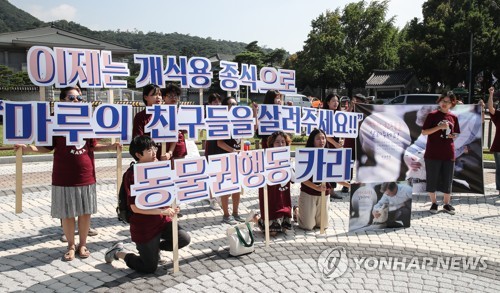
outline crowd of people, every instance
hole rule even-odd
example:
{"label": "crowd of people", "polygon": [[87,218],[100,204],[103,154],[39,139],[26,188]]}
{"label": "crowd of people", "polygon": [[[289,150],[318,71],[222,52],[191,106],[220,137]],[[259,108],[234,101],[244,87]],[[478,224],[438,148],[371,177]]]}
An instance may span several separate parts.
{"label": "crowd of people", "polygon": [[[123,147],[118,143],[102,144],[95,139],[86,139],[83,146],[68,146],[64,137],[54,137],[51,147],[18,144],[14,147],[23,149],[23,153],[53,151],[52,193],[51,216],[60,219],[67,242],[67,248],[63,260],[70,261],[77,257],[88,258],[91,252],[87,247],[91,215],[97,213],[96,179],[94,159],[94,151],[113,150]],[[181,216],[179,206],[145,210],[137,208],[130,194],[130,187],[134,182],[133,168],[129,168],[126,172],[122,183],[127,194],[127,203],[132,213],[130,220],[131,240],[135,242],[138,253],[126,252],[122,243],[115,243],[105,254],[105,262],[121,259],[131,268],[139,272],[150,273],[155,271],[160,257],[159,250],[172,251],[172,216]],[[450,202],[455,155],[454,140],[461,131],[457,117],[450,111],[457,101],[453,93],[445,93],[438,100],[436,110],[429,113],[422,127],[422,135],[428,136],[425,154],[427,190],[432,204],[430,213],[436,213],[438,208],[436,190],[444,193],[443,210],[454,215],[454,209]],[[322,217],[329,217],[321,212],[321,195],[325,195],[328,203],[330,198],[343,198],[333,190],[337,187],[335,182],[319,183],[310,179],[300,184],[300,193],[298,197],[298,206],[292,207],[291,184],[262,187],[259,192],[260,219],[256,220],[259,227],[264,230],[264,187],[268,191],[268,205],[269,229],[274,234],[291,229],[295,220],[300,229],[311,230],[320,227]],[[182,130],[178,132],[178,142],[166,143],[166,150],[162,151],[162,145],[154,142],[145,128],[153,117],[144,110],[135,115],[133,123],[133,139],[128,150],[137,164],[165,160],[175,160],[183,158],[187,155],[185,136],[186,132]],[[146,106],[158,104],[178,104],[181,91],[176,85],[170,84],[162,89],[154,84],[143,87],[143,101]],[[320,129],[314,129],[309,136],[305,147],[324,148],[352,148],[354,157],[355,140],[329,137]],[[393,182],[383,186],[384,195],[377,205],[386,203],[391,207],[390,218],[394,222],[400,215],[393,212],[402,210],[407,199],[407,191],[402,197],[403,187]],[[223,223],[233,225],[246,220],[239,212],[240,192],[220,197]],[[237,152],[241,149],[239,139],[206,141],[204,156]],[[323,101],[323,109],[353,111],[356,104],[365,102],[364,97],[359,94],[343,105],[338,95],[330,94]],[[263,148],[290,146],[291,137],[280,130],[268,136],[260,136]],[[82,102],[81,91],[77,86],[61,90],[60,102]],[[239,104],[235,98],[211,94],[208,98],[208,105],[224,105],[230,108]],[[281,105],[283,99],[279,91],[271,90],[266,95],[263,103]],[[186,247],[190,242],[190,235],[178,225],[178,248]],[[493,89],[489,91],[488,109],[495,124],[500,123],[500,117],[493,106]],[[497,170],[500,166],[500,136],[496,136],[491,149],[495,156]],[[217,199],[210,197],[210,207],[219,209]],[[344,192],[348,192],[349,182],[341,182]],[[75,242],[76,217],[77,221],[79,242]],[[497,171],[497,190],[500,190],[500,179]],[[374,210],[372,215],[376,218],[381,215]],[[229,208],[229,199],[233,202],[231,212]]]}

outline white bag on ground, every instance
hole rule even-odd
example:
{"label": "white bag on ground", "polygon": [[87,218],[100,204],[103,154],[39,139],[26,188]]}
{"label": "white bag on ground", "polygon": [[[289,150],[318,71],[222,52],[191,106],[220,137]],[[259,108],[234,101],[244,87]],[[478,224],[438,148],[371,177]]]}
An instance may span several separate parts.
{"label": "white bag on ground", "polygon": [[228,228],[227,231],[227,237],[229,241],[230,250],[229,254],[233,256],[237,256],[254,252],[254,238],[253,233],[251,227],[249,223],[244,223]]}

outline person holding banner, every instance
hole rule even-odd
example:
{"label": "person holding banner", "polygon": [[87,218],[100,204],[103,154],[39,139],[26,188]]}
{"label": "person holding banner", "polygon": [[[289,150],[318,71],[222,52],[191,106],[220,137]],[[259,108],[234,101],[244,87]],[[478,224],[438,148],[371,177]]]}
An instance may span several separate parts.
{"label": "person holding banner", "polygon": [[[356,103],[357,104],[362,104],[366,103],[366,99],[362,94],[358,93],[352,97],[352,100],[347,111],[350,112],[355,112]],[[351,148],[352,150],[352,160],[355,161],[356,148],[356,144],[357,140],[354,138],[345,138],[343,147],[346,148]],[[341,191],[341,192],[345,193],[349,193],[349,188],[346,186],[344,186]],[[362,182],[362,178],[357,178],[357,182],[358,181]],[[352,175],[352,171],[351,169],[351,173]]]}
{"label": "person holding banner", "polygon": [[[320,227],[321,223],[321,195],[324,190],[326,198],[327,204],[329,201],[331,186],[328,182],[323,185],[322,183],[313,183],[311,177],[310,179],[301,183],[301,190],[298,202],[298,207],[294,207],[294,218],[298,221],[299,227],[305,230],[311,230],[316,227]],[[324,148],[326,145],[326,135],[323,130],[318,129],[314,129],[309,136],[305,147]],[[325,216],[328,220],[328,209],[327,207]]]}
{"label": "person holding banner", "polygon": [[[155,273],[160,259],[159,250],[173,251],[172,217],[180,212],[180,207],[174,209],[170,207],[143,210],[138,208],[135,204],[135,198],[131,198],[131,192],[130,188],[134,183],[134,168],[129,168],[124,175],[123,186],[127,195],[127,203],[130,209],[133,213],[130,217],[130,232],[132,241],[135,242],[139,255],[129,252],[124,251],[123,243],[120,242],[116,243],[105,252],[105,262],[110,263],[114,260],[123,259],[128,267],[142,273]],[[136,136],[130,144],[129,151],[138,164],[158,161],[157,160],[156,154],[157,150],[156,143],[148,136]],[[178,248],[183,248],[189,244],[191,240],[189,234],[178,225]]]}
{"label": "person holding banner", "polygon": [[422,127],[422,135],[428,135],[424,157],[426,172],[426,190],[429,194],[432,204],[430,210],[431,213],[437,213],[438,207],[436,196],[436,191],[440,191],[444,193],[443,205],[443,211],[453,215],[455,210],[450,203],[451,197],[451,188],[453,177],[455,161],[455,149],[454,140],[460,132],[458,117],[449,110],[456,105],[456,98],[452,91],[440,96],[437,101],[439,106],[438,110],[436,110],[428,114]]}
{"label": "person holding banner", "polygon": [[[245,222],[245,219],[239,215],[240,192],[238,192],[231,195],[222,196],[221,197],[221,204],[223,212],[223,218],[222,222],[227,224],[234,225],[240,222]],[[210,145],[210,155],[229,153],[234,152],[238,152],[240,149],[240,140],[230,139],[226,140],[219,140],[213,141]],[[227,97],[222,101],[222,105],[228,106],[228,110],[233,106],[237,106],[237,101],[231,97]],[[229,214],[229,197],[232,196],[232,215]]]}
{"label": "person holding banner", "polygon": [[488,110],[490,114],[491,120],[495,125],[496,129],[494,139],[490,149],[494,156],[496,172],[496,190],[500,193],[500,135],[500,115],[495,108],[493,102],[493,97],[495,88],[493,86],[489,88],[489,96],[487,104],[488,106]]}
{"label": "person holding banner", "polygon": [[[145,132],[145,126],[150,122],[152,118],[152,114],[147,114],[146,109],[144,109],[136,114],[134,117],[133,124],[132,137],[143,135],[151,135]],[[161,104],[162,100],[162,96],[160,87],[153,84],[148,84],[143,89],[143,101],[146,107],[148,107],[157,104]],[[161,154],[161,144],[157,144],[158,149],[157,156],[157,160],[170,160],[172,156],[172,153],[166,153],[166,155],[162,157]]]}
{"label": "person holding banner", "polygon": [[[268,210],[270,223],[269,226],[269,232],[274,233],[292,229],[291,218],[292,217],[291,210],[291,204],[290,181],[285,185],[283,186],[279,184],[263,187],[268,189]],[[292,143],[290,137],[282,131],[277,131],[268,137],[267,145],[270,147],[281,147],[288,146]],[[263,188],[259,188],[259,204],[261,217],[258,221],[259,226],[264,232],[265,228],[264,195]]]}
{"label": "person holding banner", "polygon": [[[178,159],[184,158],[187,154],[187,150],[185,140],[185,136],[186,131],[184,130],[178,132],[178,140],[176,143],[172,142],[167,145],[167,156],[171,158],[173,164],[173,160]],[[179,99],[181,93],[181,89],[177,85],[173,84],[169,84],[163,89],[161,89],[161,93],[162,97],[164,103],[168,105],[178,105]]]}
{"label": "person holding banner", "polygon": [[[272,105],[272,104],[277,105],[282,105],[281,95],[279,91],[277,90],[268,90],[264,98],[263,104],[267,104]],[[270,135],[258,135],[258,136],[261,140],[262,149],[264,149],[268,148],[268,144],[267,144],[269,136]],[[257,115],[257,111],[255,111],[255,115]]]}
{"label": "person holding banner", "polygon": [[[323,104],[323,109],[326,110],[333,110],[335,114],[336,111],[341,111],[341,106],[339,100],[339,96],[335,94],[330,94],[324,99]],[[342,148],[343,146],[343,141],[339,140],[341,139],[337,137],[327,137],[327,147],[330,148]],[[335,192],[335,188],[337,187],[337,182],[333,182],[331,183],[332,187],[330,195],[330,199],[342,199],[343,197]]]}
{"label": "person holding banner", "polygon": [[[213,93],[208,96],[208,102],[206,105],[220,106],[222,102],[222,99],[220,95],[216,93]],[[206,140],[205,143],[204,148],[205,152],[204,153],[207,160],[208,162],[208,156],[211,155],[210,151],[216,147],[217,141],[211,140]],[[220,210],[221,208],[219,202],[220,198],[213,198],[211,193],[209,200],[208,198],[208,201],[211,209],[216,210]]]}
{"label": "person holding banner", "polygon": [[[63,257],[66,262],[74,259],[76,254],[82,259],[90,257],[90,252],[87,248],[87,238],[90,227],[91,214],[97,213],[96,178],[95,174],[94,151],[112,150],[122,146],[118,143],[104,145],[99,143],[94,139],[85,139],[84,146],[66,146],[66,137],[54,136],[52,142],[52,146],[39,147],[32,145],[17,144],[14,149],[22,148],[23,153],[32,152],[46,153],[53,150],[54,154],[52,178],[51,217],[61,219],[64,234],[67,240],[67,250]],[[61,90],[60,101],[70,103],[83,101],[79,87],[68,87]],[[79,243],[76,247],[75,238],[75,220],[78,216]]]}

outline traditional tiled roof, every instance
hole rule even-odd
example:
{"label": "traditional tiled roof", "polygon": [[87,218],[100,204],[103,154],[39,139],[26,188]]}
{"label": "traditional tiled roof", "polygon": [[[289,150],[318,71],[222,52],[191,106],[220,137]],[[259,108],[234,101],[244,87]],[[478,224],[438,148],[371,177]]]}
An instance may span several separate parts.
{"label": "traditional tiled roof", "polygon": [[4,33],[0,34],[0,46],[5,47],[9,47],[13,46],[26,48],[37,45],[41,46],[56,47],[85,48],[103,50],[108,50],[116,54],[132,54],[136,52],[135,49],[103,41],[77,34],[54,27],[43,27],[35,29],[22,31]]}
{"label": "traditional tiled roof", "polygon": [[404,69],[402,70],[374,70],[371,76],[366,82],[366,86],[394,86],[399,85],[403,86],[407,84],[411,79],[414,75],[413,70],[409,69]]}
{"label": "traditional tiled roof", "polygon": [[229,61],[233,61],[235,57],[235,55],[226,54],[222,54],[218,53],[217,54],[208,58],[212,63],[222,61],[220,60]]}

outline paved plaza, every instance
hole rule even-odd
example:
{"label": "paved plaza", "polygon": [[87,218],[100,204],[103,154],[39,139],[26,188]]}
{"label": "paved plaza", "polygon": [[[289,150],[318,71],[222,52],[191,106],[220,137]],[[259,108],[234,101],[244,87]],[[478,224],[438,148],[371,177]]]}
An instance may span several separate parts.
{"label": "paved plaza", "polygon": [[[23,213],[15,215],[15,164],[0,164],[0,292],[26,291],[31,292],[132,292],[136,291],[147,292],[316,292],[320,291],[347,292],[500,292],[500,199],[495,191],[494,170],[486,168],[484,172],[486,195],[454,194],[452,203],[458,213],[454,216],[443,213],[432,215],[428,212],[430,204],[426,195],[414,195],[411,227],[403,229],[387,229],[353,233],[348,231],[349,203],[347,196],[330,204],[329,227],[325,236],[318,231],[304,231],[298,228],[272,238],[269,247],[265,247],[263,233],[254,227],[256,242],[255,253],[238,257],[230,257],[225,233],[229,225],[221,223],[222,213],[212,210],[205,202],[182,206],[184,216],[179,221],[180,225],[189,232],[192,238],[191,244],[180,251],[180,272],[174,274],[170,252],[161,252],[165,260],[154,274],[139,274],[126,267],[122,260],[106,265],[103,252],[115,242],[123,241],[127,250],[135,251],[127,225],[118,222],[115,211],[116,203],[116,159],[99,159],[95,161],[98,180],[98,213],[92,217],[92,225],[100,234],[89,238],[88,247],[91,251],[90,258],[82,260],[78,258],[70,262],[61,261],[67,245],[59,240],[62,232],[58,220],[50,218],[50,202],[51,162],[23,163]],[[330,280],[318,265],[318,257],[333,248],[342,252],[347,261],[344,274]],[[422,266],[422,260],[435,261],[460,258],[483,261],[476,268],[462,267],[463,261],[456,266],[437,268],[431,265]],[[245,215],[258,208],[257,191],[244,193],[239,211]],[[297,203],[300,184],[294,184],[292,188],[292,202]],[[376,265],[391,258],[400,261],[391,267]],[[131,159],[123,159],[124,171]],[[412,259],[417,261],[417,266],[409,266]]]}

